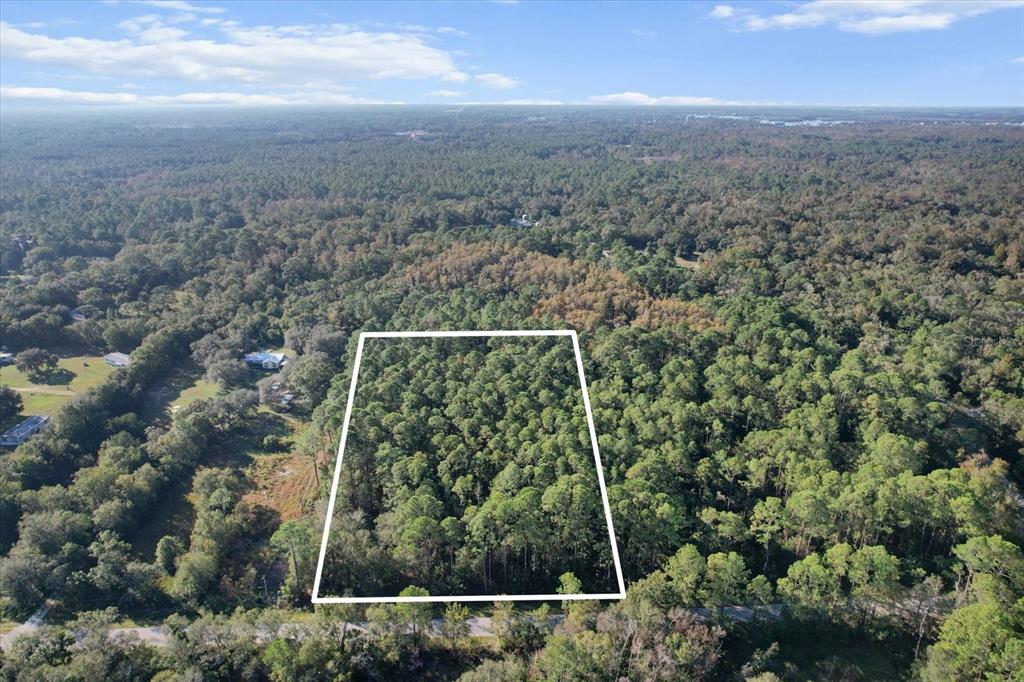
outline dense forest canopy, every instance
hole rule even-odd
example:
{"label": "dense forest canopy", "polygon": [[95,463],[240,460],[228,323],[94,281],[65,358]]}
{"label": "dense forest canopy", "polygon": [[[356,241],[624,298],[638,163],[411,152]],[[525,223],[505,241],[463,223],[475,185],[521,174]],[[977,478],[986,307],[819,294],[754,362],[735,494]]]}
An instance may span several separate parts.
{"label": "dense forest canopy", "polygon": [[[1024,667],[1024,457],[1024,133],[1019,112],[513,108],[112,113],[30,118],[5,114],[0,137],[0,330],[20,377],[3,392],[5,428],[27,414],[18,397],[55,392],[67,359],[130,351],[132,364],[55,408],[44,430],[0,457],[0,591],[5,619],[21,621],[48,602],[47,625],[7,646],[1,674],[10,679],[114,678],[215,679],[389,679],[412,676],[476,679],[1013,679]],[[553,604],[536,612],[498,606],[488,614],[496,638],[467,638],[465,608],[453,604],[433,626],[430,606],[319,608],[310,622],[310,594],[358,332],[376,330],[570,328],[579,332],[628,597],[619,604]],[[380,468],[383,498],[350,499],[343,511],[360,515],[366,544],[411,509],[425,537],[393,538],[344,580],[378,581],[407,594],[469,586],[482,575],[450,552],[428,568],[412,547],[433,547],[434,527],[486,506],[495,490],[456,485],[477,466],[501,479],[491,447],[460,427],[459,419],[508,419],[481,395],[466,397],[466,415],[431,414],[431,383],[466,369],[467,354],[434,355],[399,346],[390,349],[400,380],[368,358],[369,388],[390,399],[358,408],[382,446],[356,443],[355,456]],[[528,386],[568,386],[573,379],[554,348],[503,375]],[[547,571],[563,592],[578,591],[586,571],[539,554],[549,535],[524,560]],[[164,622],[160,646],[113,634],[125,616]],[[266,348],[289,357],[282,369],[250,369],[242,354]],[[550,438],[576,434],[578,406],[565,403]],[[548,439],[543,409],[529,418],[535,430],[500,438]],[[422,437],[424,415],[442,433],[467,435],[454,444]],[[509,471],[509,495],[547,477]],[[557,474],[574,475],[573,454],[566,451]],[[729,615],[734,605],[749,608],[750,622]],[[473,456],[445,464],[463,446]]]}
{"label": "dense forest canopy", "polygon": [[321,595],[394,596],[410,583],[442,595],[555,594],[562,574],[572,573],[588,594],[608,594],[618,592],[608,531],[570,336],[540,337],[399,338],[367,340],[360,369],[321,584]]}

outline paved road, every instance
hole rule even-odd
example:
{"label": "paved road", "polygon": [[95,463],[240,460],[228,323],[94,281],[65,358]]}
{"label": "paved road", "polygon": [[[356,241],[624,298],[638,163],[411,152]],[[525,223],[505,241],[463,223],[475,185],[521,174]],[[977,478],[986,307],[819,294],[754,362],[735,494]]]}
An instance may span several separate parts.
{"label": "paved road", "polygon": [[[163,626],[111,628],[110,633],[114,636],[126,636],[135,635],[140,639],[155,646],[167,646],[170,642],[170,635]],[[17,636],[28,634],[38,629],[50,607],[47,603],[42,607],[25,623],[0,636],[0,646],[6,650]],[[254,627],[262,638],[270,639],[272,635],[281,636],[291,634],[300,634],[310,626],[303,623],[283,623],[274,634],[267,627],[234,625],[230,628]],[[491,617],[472,617],[467,620],[470,636],[488,638],[495,636]],[[721,608],[722,615],[731,620],[741,622],[752,622],[758,612],[753,608],[745,606],[730,606]],[[769,619],[780,620],[783,616],[783,605],[773,604],[763,608],[763,612]],[[695,608],[691,610],[699,619],[706,619],[712,616],[712,609]],[[365,632],[367,623],[347,623],[349,627],[355,630]],[[435,635],[439,635],[442,619],[433,619],[432,626]],[[562,619],[562,615],[554,615],[551,620],[556,623]]]}
{"label": "paved road", "polygon": [[[114,636],[136,636],[141,640],[156,646],[165,646],[169,644],[172,637],[162,625],[155,626],[119,627],[111,628],[110,633]],[[6,650],[18,636],[32,633],[40,627],[45,616],[50,607],[47,605],[40,609],[25,623],[18,626],[0,637],[0,646]],[[490,617],[474,617],[467,620],[470,627],[469,634],[475,637],[495,637]],[[276,635],[300,634],[310,626],[303,623],[284,623],[277,630]],[[261,636],[269,639],[271,635],[269,629],[256,626],[235,625],[230,627],[239,629],[249,627],[256,629]],[[366,632],[366,623],[347,623],[349,628],[362,632]],[[440,632],[442,619],[436,619],[431,622],[436,635]]]}
{"label": "paved road", "polygon": [[[111,635],[135,635],[144,641],[157,646],[164,646],[170,643],[170,636],[162,626],[147,627],[117,628],[111,630]],[[474,637],[495,637],[490,617],[475,617],[467,620],[470,627],[469,634]],[[302,623],[285,623],[280,626],[276,632],[276,636],[300,635],[310,627]],[[347,623],[348,627],[356,631],[367,632],[367,623]],[[432,623],[435,636],[439,634],[442,623],[442,619],[434,619]],[[271,634],[267,629],[262,629],[259,634],[266,639],[271,639]]]}
{"label": "paved road", "polygon": [[[171,636],[163,626],[148,626],[131,628],[111,628],[111,635],[115,637],[134,635],[144,642],[158,646],[167,646],[171,641]],[[38,611],[27,622],[18,626],[5,635],[0,636],[0,643],[5,650],[16,637],[34,632],[39,629],[45,614]],[[489,617],[473,617],[467,620],[470,637],[494,637],[495,633]],[[301,623],[285,623],[276,632],[277,636],[300,635],[308,627]],[[360,632],[367,632],[367,623],[346,623],[347,627]],[[262,638],[269,639],[271,634],[268,629],[252,626]],[[441,620],[436,618],[432,623],[435,636],[440,633]],[[229,626],[240,629],[247,626]]]}
{"label": "paved road", "polygon": [[50,602],[46,602],[25,622],[15,627],[7,633],[0,636],[0,645],[5,649],[8,647],[9,643],[19,636],[33,632],[41,625],[51,607]]}

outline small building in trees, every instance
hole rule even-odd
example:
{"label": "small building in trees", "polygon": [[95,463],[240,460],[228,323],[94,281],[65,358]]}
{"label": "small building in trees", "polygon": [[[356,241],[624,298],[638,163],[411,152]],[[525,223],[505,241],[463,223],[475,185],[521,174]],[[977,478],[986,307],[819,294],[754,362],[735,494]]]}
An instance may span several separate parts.
{"label": "small building in trees", "polygon": [[271,370],[278,370],[286,364],[288,360],[284,353],[277,353],[264,350],[259,352],[244,354],[244,360],[249,367],[258,369]]}
{"label": "small building in trees", "polygon": [[0,437],[0,445],[11,447],[15,447],[25,442],[33,435],[41,429],[44,424],[48,421],[49,417],[45,415],[31,416],[5,432]]}
{"label": "small building in trees", "polygon": [[516,227],[530,227],[534,224],[529,218],[528,214],[523,213],[520,218],[516,218],[512,219],[511,224]]}
{"label": "small building in trees", "polygon": [[0,366],[10,365],[14,363],[14,355],[9,352],[0,352]]}
{"label": "small building in trees", "polygon": [[130,363],[130,357],[126,354],[118,352],[113,352],[104,356],[104,361],[113,367],[118,368],[127,367]]}

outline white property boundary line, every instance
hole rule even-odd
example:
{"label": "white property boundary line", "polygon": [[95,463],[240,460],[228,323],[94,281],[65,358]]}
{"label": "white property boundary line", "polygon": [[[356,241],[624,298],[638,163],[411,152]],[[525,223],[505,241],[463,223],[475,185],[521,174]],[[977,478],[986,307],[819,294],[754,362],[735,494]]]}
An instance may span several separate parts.
{"label": "white property boundary line", "polygon": [[[560,600],[615,600],[625,598],[625,585],[615,536],[608,495],[604,478],[593,417],[577,333],[573,330],[492,330],[488,331],[424,331],[362,332],[359,336],[342,428],[338,452],[312,594],[313,604],[441,602],[545,601]],[[502,337],[516,337],[571,336],[603,505],[619,591],[611,593],[504,595],[400,596],[390,597],[321,597],[319,594],[329,535],[339,484],[342,460],[347,439],[365,338]]]}

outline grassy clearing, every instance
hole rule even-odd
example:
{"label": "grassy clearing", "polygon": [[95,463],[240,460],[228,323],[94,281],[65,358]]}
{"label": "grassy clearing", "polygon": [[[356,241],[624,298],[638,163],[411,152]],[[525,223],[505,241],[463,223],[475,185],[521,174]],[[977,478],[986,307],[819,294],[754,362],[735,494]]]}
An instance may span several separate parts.
{"label": "grassy clearing", "polygon": [[47,390],[56,390],[61,388],[76,393],[80,393],[96,386],[116,370],[105,362],[101,356],[79,356],[60,357],[57,367],[67,373],[60,373],[61,379],[58,383],[47,382],[45,378],[34,381],[11,364],[0,368],[0,382],[13,388],[21,388]]}
{"label": "grassy clearing", "polygon": [[217,395],[220,389],[218,384],[199,378],[190,386],[181,391],[170,403],[172,412],[185,407],[197,400],[211,398]]}
{"label": "grassy clearing", "polygon": [[[42,393],[31,391],[18,391],[22,398],[23,402],[22,414],[27,416],[30,415],[52,415],[61,407],[72,399],[77,394],[69,392],[65,394],[58,394]],[[20,420],[14,420],[14,424]]]}
{"label": "grassy clearing", "polygon": [[277,511],[283,521],[294,519],[306,514],[306,502],[315,497],[317,491],[316,476],[311,458],[305,455],[285,454],[257,456],[246,469],[246,475],[254,483],[254,489],[246,495],[246,499],[252,503],[268,507]]}
{"label": "grassy clearing", "polygon": [[262,430],[266,437],[259,438],[245,454],[247,458],[246,475],[254,487],[245,497],[249,502],[268,507],[278,512],[282,520],[291,520],[307,513],[310,502],[315,498],[318,488],[317,474],[312,458],[307,454],[296,453],[298,441],[309,422],[292,415],[278,413],[265,406],[261,406],[259,411],[266,415]]}
{"label": "grassy clearing", "polygon": [[11,365],[0,367],[0,384],[11,387],[20,394],[24,403],[23,414],[28,415],[45,414],[49,416],[77,395],[97,386],[116,370],[105,362],[100,356],[79,356],[62,357],[58,362],[58,370],[50,380],[44,377],[33,380],[15,367]]}
{"label": "grassy clearing", "polygon": [[29,387],[33,386],[32,382],[28,379],[26,375],[12,365],[0,366],[0,384],[8,386],[16,389]]}
{"label": "grassy clearing", "polygon": [[203,380],[203,369],[190,359],[181,363],[151,390],[149,400],[138,410],[140,418],[148,423],[169,422],[175,412],[197,400],[215,396],[219,391],[219,385]]}
{"label": "grassy clearing", "polygon": [[109,365],[100,357],[92,357],[77,356],[61,359],[57,364],[62,368],[71,372],[75,377],[68,386],[73,391],[77,393],[83,392],[98,385],[118,369]]}
{"label": "grassy clearing", "polygon": [[698,269],[700,266],[699,259],[699,255],[695,254],[692,258],[688,259],[678,256],[675,257],[675,262],[678,266],[690,269]]}

